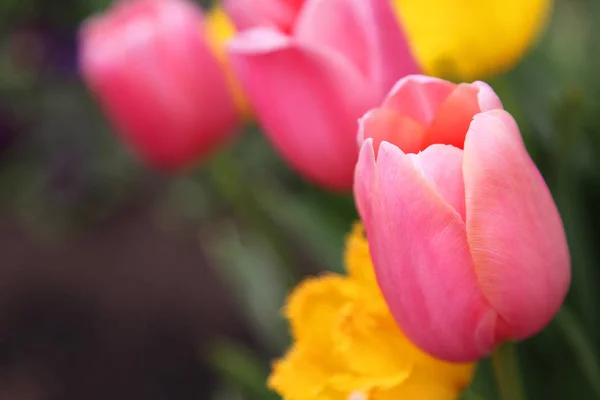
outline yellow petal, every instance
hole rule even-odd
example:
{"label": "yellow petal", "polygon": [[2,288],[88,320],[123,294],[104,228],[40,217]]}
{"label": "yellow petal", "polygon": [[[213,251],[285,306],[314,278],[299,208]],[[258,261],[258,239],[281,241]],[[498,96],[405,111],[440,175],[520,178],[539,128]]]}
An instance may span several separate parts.
{"label": "yellow petal", "polygon": [[371,400],[396,400],[400,399],[431,400],[454,400],[459,398],[460,393],[448,387],[438,385],[433,381],[426,384],[418,384],[408,383],[403,385],[399,385],[393,388],[375,392],[367,399]]}
{"label": "yellow petal", "polygon": [[374,376],[383,376],[394,375],[402,371],[410,374],[415,361],[410,353],[412,345],[406,339],[397,327],[391,315],[382,316],[370,311],[367,304],[355,304],[342,310],[343,318],[338,329],[331,332],[334,338],[333,342],[338,352],[346,355],[346,363],[350,369],[360,375]]}
{"label": "yellow petal", "polygon": [[398,387],[402,386],[409,378],[410,372],[401,370],[392,375],[382,376],[372,375],[374,376],[362,376],[350,373],[344,374],[336,374],[330,379],[329,383],[334,393],[342,393],[345,400],[351,398],[362,399],[372,399],[375,393],[383,393],[391,391]]}
{"label": "yellow petal", "polygon": [[236,31],[232,21],[229,18],[225,12],[221,7],[215,7],[208,12],[206,16],[206,23],[208,26],[208,30],[213,43],[218,47],[222,49],[228,40],[235,35]]}
{"label": "yellow petal", "polygon": [[350,233],[346,239],[346,245],[344,257],[347,270],[350,277],[366,285],[372,286],[378,290],[376,280],[370,256],[368,243],[366,239],[363,225],[360,223],[355,223]]}
{"label": "yellow petal", "polygon": [[546,24],[552,7],[552,0],[393,0],[394,5],[404,25],[417,57],[427,74],[469,81],[483,78],[506,71],[515,65],[536,40]]}
{"label": "yellow petal", "polygon": [[331,331],[340,317],[338,311],[355,298],[359,292],[359,288],[345,277],[331,274],[321,277],[307,279],[296,288],[289,297],[284,312],[291,324],[292,336],[298,341],[311,341],[313,346],[327,348],[331,347]]}
{"label": "yellow petal", "polygon": [[296,345],[288,352],[284,358],[273,365],[273,371],[267,383],[268,387],[276,391],[286,400],[347,400],[351,398],[370,398],[371,394],[397,390],[409,377],[409,373],[400,371],[391,376],[371,376],[367,377],[354,374],[344,369],[344,365],[332,366],[332,363],[325,361],[333,355],[327,353],[327,348],[319,352],[305,345]]}
{"label": "yellow petal", "polygon": [[327,384],[330,378],[340,372],[337,368],[329,368],[321,362],[323,357],[321,357],[312,349],[306,347],[294,346],[286,355],[283,359],[273,364],[273,371],[267,383],[268,387],[278,393],[286,400],[346,400],[343,393],[332,390]]}

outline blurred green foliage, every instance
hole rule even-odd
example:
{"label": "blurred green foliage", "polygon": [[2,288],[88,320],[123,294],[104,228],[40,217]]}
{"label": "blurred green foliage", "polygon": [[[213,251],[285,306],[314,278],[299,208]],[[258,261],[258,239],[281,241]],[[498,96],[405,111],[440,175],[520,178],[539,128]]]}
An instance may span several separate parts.
{"label": "blurred green foliage", "polygon": [[[45,239],[67,240],[69,236],[89,229],[157,189],[161,193],[156,212],[187,218],[198,226],[202,247],[229,286],[262,344],[252,349],[224,341],[200,348],[200,357],[206,357],[222,377],[222,390],[215,392],[215,399],[271,399],[274,395],[263,389],[271,358],[282,354],[289,343],[286,325],[278,312],[289,289],[305,275],[327,270],[343,271],[341,256],[345,236],[356,216],[351,197],[328,194],[304,182],[284,165],[255,127],[248,127],[234,144],[183,176],[160,176],[143,168],[116,139],[77,75],[74,42],[79,21],[106,6],[109,0],[65,0],[58,5],[44,0],[2,0],[0,8],[0,120],[0,201],[3,208],[12,211],[32,233]],[[600,224],[600,2],[596,0],[561,0],[556,3],[553,20],[538,46],[511,72],[490,80],[507,109],[517,118],[528,148],[553,192],[563,217],[573,259],[573,284],[564,309],[543,333],[518,345],[529,399],[600,399]],[[496,399],[495,385],[489,360],[480,364],[474,385],[463,395],[468,399]]]}

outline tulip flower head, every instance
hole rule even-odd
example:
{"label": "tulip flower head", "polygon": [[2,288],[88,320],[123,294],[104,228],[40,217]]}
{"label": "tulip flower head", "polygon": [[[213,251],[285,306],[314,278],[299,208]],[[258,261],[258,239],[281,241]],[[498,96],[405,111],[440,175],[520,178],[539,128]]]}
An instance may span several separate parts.
{"label": "tulip flower head", "polygon": [[410,342],[396,324],[378,288],[362,226],[356,225],[346,243],[346,257],[347,275],[330,275],[309,279],[299,285],[289,297],[284,314],[290,320],[294,344],[285,357],[275,363],[268,385],[285,399],[294,400],[450,400],[457,399],[463,389],[469,385],[474,372],[474,363],[455,364],[442,361],[429,356]]}
{"label": "tulip flower head", "polygon": [[527,152],[517,125],[490,87],[481,82],[457,85],[439,79],[420,76],[411,76],[400,80],[380,107],[369,112],[360,121],[359,141],[362,145],[355,175],[355,199],[366,229],[378,282],[391,311],[400,327],[411,340],[425,351],[439,358],[452,361],[476,360],[487,355],[502,341],[524,339],[538,332],[546,326],[561,306],[570,284],[570,258],[561,219],[547,186]]}
{"label": "tulip flower head", "polygon": [[80,38],[80,67],[85,80],[118,131],[141,157],[151,165],[162,170],[178,170],[207,155],[229,138],[239,119],[235,98],[226,75],[205,31],[205,22],[201,9],[187,0],[124,0],[117,2],[107,11],[86,21],[82,28]]}
{"label": "tulip flower head", "polygon": [[330,189],[339,190],[351,190],[353,173],[358,153],[355,140],[356,120],[367,110],[381,101],[391,86],[398,78],[419,71],[388,0],[306,0],[289,35],[271,26],[256,27],[239,33],[229,44],[229,55],[234,70],[252,105],[259,122],[274,145],[288,162],[307,178]]}

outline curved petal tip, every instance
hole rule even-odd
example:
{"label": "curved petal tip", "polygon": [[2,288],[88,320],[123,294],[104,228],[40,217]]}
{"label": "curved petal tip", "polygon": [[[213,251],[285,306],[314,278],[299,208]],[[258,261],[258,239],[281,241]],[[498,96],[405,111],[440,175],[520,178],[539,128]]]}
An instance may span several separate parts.
{"label": "curved petal tip", "polygon": [[289,47],[291,43],[290,37],[283,34],[273,28],[267,27],[256,27],[240,33],[232,38],[228,43],[227,48],[230,53],[255,54],[261,54],[273,52]]}

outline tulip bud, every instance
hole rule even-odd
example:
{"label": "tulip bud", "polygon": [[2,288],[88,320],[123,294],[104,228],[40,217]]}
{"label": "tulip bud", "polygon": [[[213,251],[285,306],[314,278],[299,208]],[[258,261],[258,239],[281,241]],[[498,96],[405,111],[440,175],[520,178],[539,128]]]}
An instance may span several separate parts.
{"label": "tulip bud", "polygon": [[562,304],[570,283],[570,258],[562,222],[549,190],[526,150],[517,125],[490,87],[481,82],[457,85],[434,78],[411,76],[399,81],[381,107],[367,113],[360,123],[359,141],[362,145],[355,175],[355,199],[365,226],[379,286],[399,326],[414,343],[433,356],[450,361],[470,361],[486,356],[502,341],[524,339],[538,332],[548,324]]}
{"label": "tulip bud", "polygon": [[353,173],[358,153],[355,139],[356,121],[366,110],[381,101],[393,83],[400,77],[419,70],[387,0],[306,0],[290,36],[272,27],[258,27],[242,32],[230,42],[229,51],[232,66],[252,105],[259,122],[274,145],[288,162],[308,179],[333,190],[348,190],[352,187]]}
{"label": "tulip bud", "polygon": [[207,155],[230,137],[239,119],[233,94],[220,62],[209,42],[201,9],[187,0],[131,0],[117,2],[107,11],[84,22],[80,36],[80,68],[87,84],[93,92],[117,130],[141,157],[151,165],[161,170],[178,170]]}

